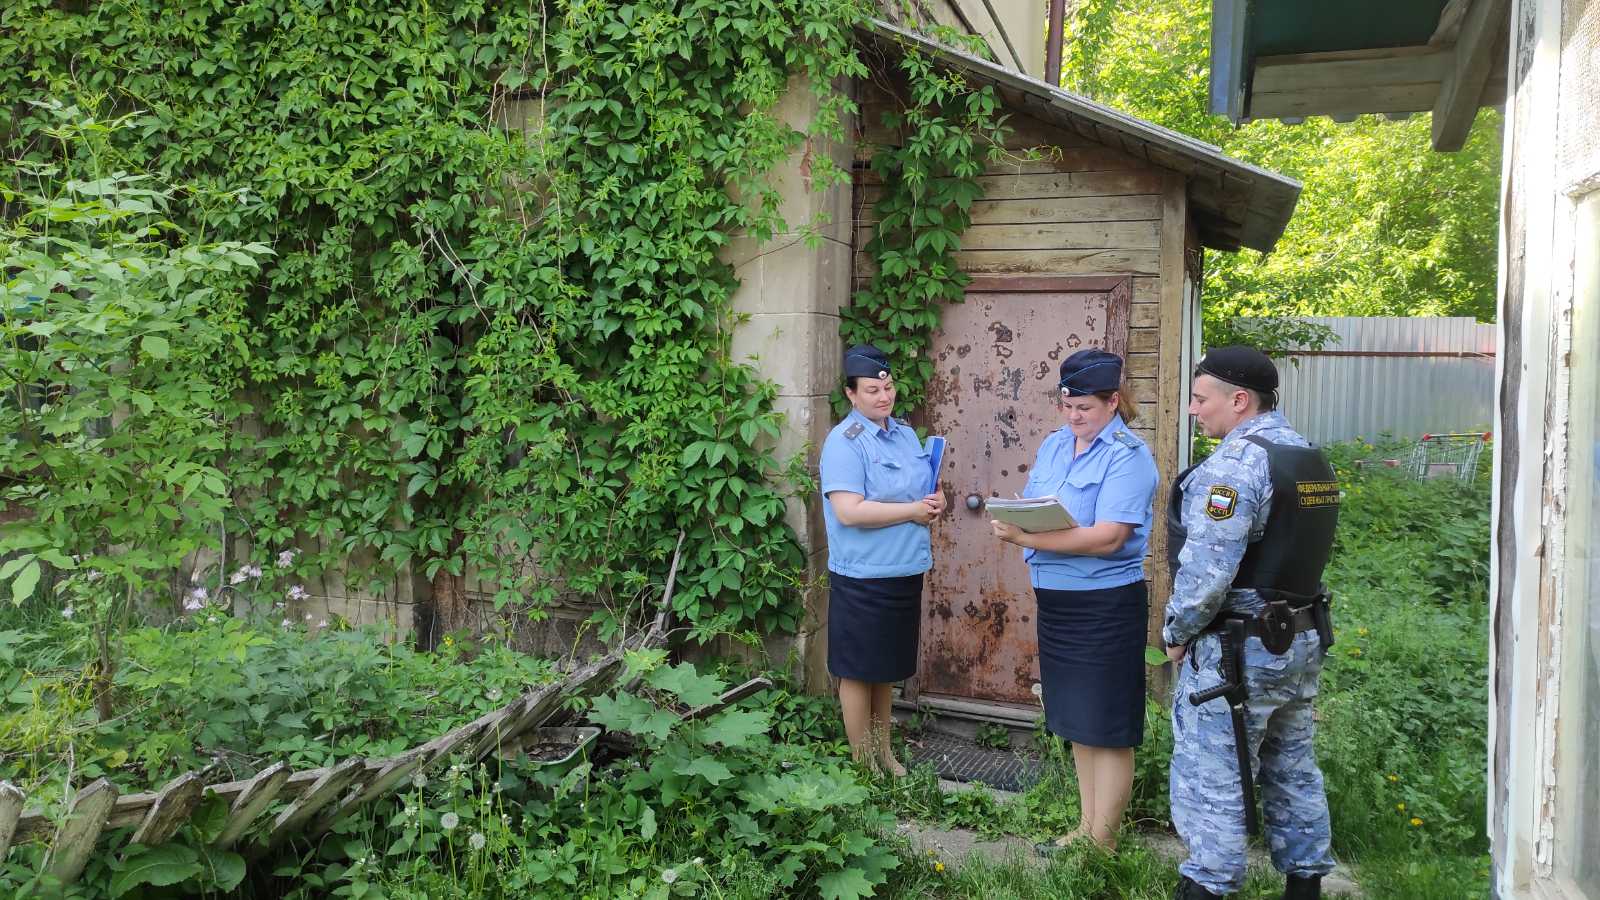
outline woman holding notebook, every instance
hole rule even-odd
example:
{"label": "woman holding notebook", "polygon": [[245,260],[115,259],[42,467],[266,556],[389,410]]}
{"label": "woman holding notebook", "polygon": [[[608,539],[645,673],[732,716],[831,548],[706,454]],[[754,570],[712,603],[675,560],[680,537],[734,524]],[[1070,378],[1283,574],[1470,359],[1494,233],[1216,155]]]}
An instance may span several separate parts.
{"label": "woman holding notebook", "polygon": [[847,350],[842,364],[851,411],[825,438],[820,457],[820,479],[829,552],[828,670],[840,680],[839,691],[846,733],[856,760],[869,767],[902,776],[906,771],[893,755],[890,742],[892,684],[916,673],[923,575],[931,566],[930,524],[943,512],[942,494],[930,493],[930,456],[910,427],[892,418],[896,393],[887,355],[872,345],[856,345]]}
{"label": "woman holding notebook", "polygon": [[1145,683],[1144,652],[1149,598],[1142,568],[1152,519],[1152,503],[1158,476],[1151,450],[1127,428],[1138,412],[1123,376],[1123,360],[1113,353],[1093,349],[1076,352],[1060,365],[1059,402],[1065,425],[1047,437],[1038,450],[1023,497],[1058,497],[1078,526],[1055,531],[1028,533],[1006,522],[992,522],[995,536],[1023,548],[1037,598],[1037,623],[1043,703],[1050,732],[1071,743],[1082,803],[1080,824],[1053,844],[1060,848],[1083,836],[1113,850],[1131,791],[1134,749],[1142,742]]}

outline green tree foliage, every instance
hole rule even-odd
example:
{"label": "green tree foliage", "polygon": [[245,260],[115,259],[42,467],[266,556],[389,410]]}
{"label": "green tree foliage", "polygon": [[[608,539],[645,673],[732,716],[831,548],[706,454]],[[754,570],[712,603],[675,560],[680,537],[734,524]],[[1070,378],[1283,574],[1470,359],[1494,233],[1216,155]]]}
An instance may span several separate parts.
{"label": "green tree foliage", "polygon": [[[730,627],[793,628],[804,555],[783,520],[785,464],[770,452],[783,418],[774,408],[775,387],[731,359],[733,269],[718,257],[733,235],[760,239],[788,227],[762,174],[810,137],[836,136],[849,101],[832,87],[863,71],[852,46],[860,8],[847,0],[516,3],[346,4],[277,0],[238,4],[131,0],[86,4],[17,0],[0,17],[0,176],[47,163],[82,181],[87,175],[44,138],[51,119],[21,99],[54,96],[132,120],[109,138],[103,165],[197,187],[167,212],[180,230],[205,220],[211,233],[274,250],[258,273],[238,272],[194,313],[217,339],[170,359],[172,371],[210,388],[222,444],[206,462],[227,474],[236,511],[229,534],[248,534],[260,562],[295,544],[301,573],[352,560],[378,585],[409,569],[433,580],[433,596],[461,604],[469,566],[497,586],[499,603],[531,599],[536,613],[561,593],[597,598],[619,615],[653,592],[681,529],[689,535],[675,604],[703,632]],[[792,77],[818,93],[823,111],[805,134],[771,114]],[[821,155],[810,170],[818,185],[845,177]],[[224,204],[204,199],[235,188],[248,189]]]}
{"label": "green tree foliage", "polygon": [[1206,260],[1205,312],[1208,341],[1218,333],[1238,334],[1230,318],[1316,315],[1411,316],[1466,315],[1492,321],[1494,314],[1500,115],[1482,110],[1462,151],[1448,155],[1430,150],[1430,117],[1424,114],[1396,123],[1370,115],[1343,125],[1320,117],[1292,126],[1273,121],[1253,122],[1235,130],[1223,118],[1207,115],[1210,3],[1205,0],[1083,0],[1071,25],[1063,82],[1069,89],[1217,145],[1236,158],[1300,179],[1306,185],[1293,219],[1274,253],[1210,254]]}

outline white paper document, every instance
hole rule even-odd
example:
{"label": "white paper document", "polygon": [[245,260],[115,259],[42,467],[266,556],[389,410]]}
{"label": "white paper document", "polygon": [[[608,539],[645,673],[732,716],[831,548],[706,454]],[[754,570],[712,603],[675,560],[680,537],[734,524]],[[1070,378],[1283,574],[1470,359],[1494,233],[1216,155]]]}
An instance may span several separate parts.
{"label": "white paper document", "polygon": [[1077,527],[1077,523],[1056,496],[1021,499],[988,498],[985,503],[985,509],[992,519],[1014,524],[1027,533],[1039,533]]}

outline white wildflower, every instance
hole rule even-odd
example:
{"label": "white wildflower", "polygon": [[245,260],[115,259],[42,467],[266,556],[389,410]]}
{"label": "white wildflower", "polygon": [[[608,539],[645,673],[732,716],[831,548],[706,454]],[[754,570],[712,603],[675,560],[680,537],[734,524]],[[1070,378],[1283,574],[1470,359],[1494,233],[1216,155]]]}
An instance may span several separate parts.
{"label": "white wildflower", "polygon": [[277,568],[287,568],[291,566],[299,550],[289,549],[279,553],[277,557]]}
{"label": "white wildflower", "polygon": [[230,584],[235,585],[241,584],[250,577],[248,567],[242,567],[231,575],[229,580]]}
{"label": "white wildflower", "polygon": [[63,618],[70,620],[73,616],[75,611],[72,606],[68,605],[61,612]]}
{"label": "white wildflower", "polygon": [[287,595],[288,599],[294,601],[304,600],[308,595],[303,586],[299,585],[294,585],[288,590]]}
{"label": "white wildflower", "polygon": [[692,864],[696,866],[704,866],[704,861],[703,857],[697,857],[692,860]]}
{"label": "white wildflower", "polygon": [[86,579],[90,582],[94,582],[99,580],[103,577],[101,572],[97,570],[89,570],[86,574]]}
{"label": "white wildflower", "polygon": [[414,773],[411,777],[411,783],[414,788],[421,788],[425,786],[428,780],[425,774],[419,771]]}
{"label": "white wildflower", "polygon": [[216,624],[218,621],[218,617],[214,615],[208,615],[206,619],[207,624]]}
{"label": "white wildflower", "polygon": [[481,832],[474,832],[470,837],[468,842],[469,846],[472,850],[482,850],[486,843],[486,838]]}
{"label": "white wildflower", "polygon": [[318,622],[316,627],[320,629],[327,628],[329,623],[326,619],[323,619]]}
{"label": "white wildflower", "polygon": [[258,578],[262,577],[263,571],[259,566],[253,564],[247,568],[247,575],[252,578]]}
{"label": "white wildflower", "polygon": [[304,616],[304,621],[309,621],[313,618],[313,614],[308,612]]}
{"label": "white wildflower", "polygon": [[292,625],[289,619],[283,619],[281,622],[281,626],[284,628],[288,628]]}
{"label": "white wildflower", "polygon": [[446,831],[450,831],[459,825],[459,816],[453,812],[448,812],[443,815],[440,820],[441,827]]}
{"label": "white wildflower", "polygon": [[674,883],[678,877],[677,870],[670,868],[663,870],[661,877],[663,881],[668,884]]}

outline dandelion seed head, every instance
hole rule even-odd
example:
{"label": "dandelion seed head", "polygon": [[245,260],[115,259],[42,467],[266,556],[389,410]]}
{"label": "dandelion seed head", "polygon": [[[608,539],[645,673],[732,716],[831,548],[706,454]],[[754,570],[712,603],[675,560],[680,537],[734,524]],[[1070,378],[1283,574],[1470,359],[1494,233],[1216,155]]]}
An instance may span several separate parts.
{"label": "dandelion seed head", "polygon": [[62,609],[61,614],[63,618],[70,620],[74,616],[75,612],[74,608],[69,605]]}
{"label": "dandelion seed head", "polygon": [[677,880],[678,876],[676,869],[668,868],[663,871],[661,876],[663,881],[668,884],[672,884]]}
{"label": "dandelion seed head", "polygon": [[441,816],[440,823],[441,827],[446,831],[450,831],[459,825],[459,816],[453,812],[448,812]]}

